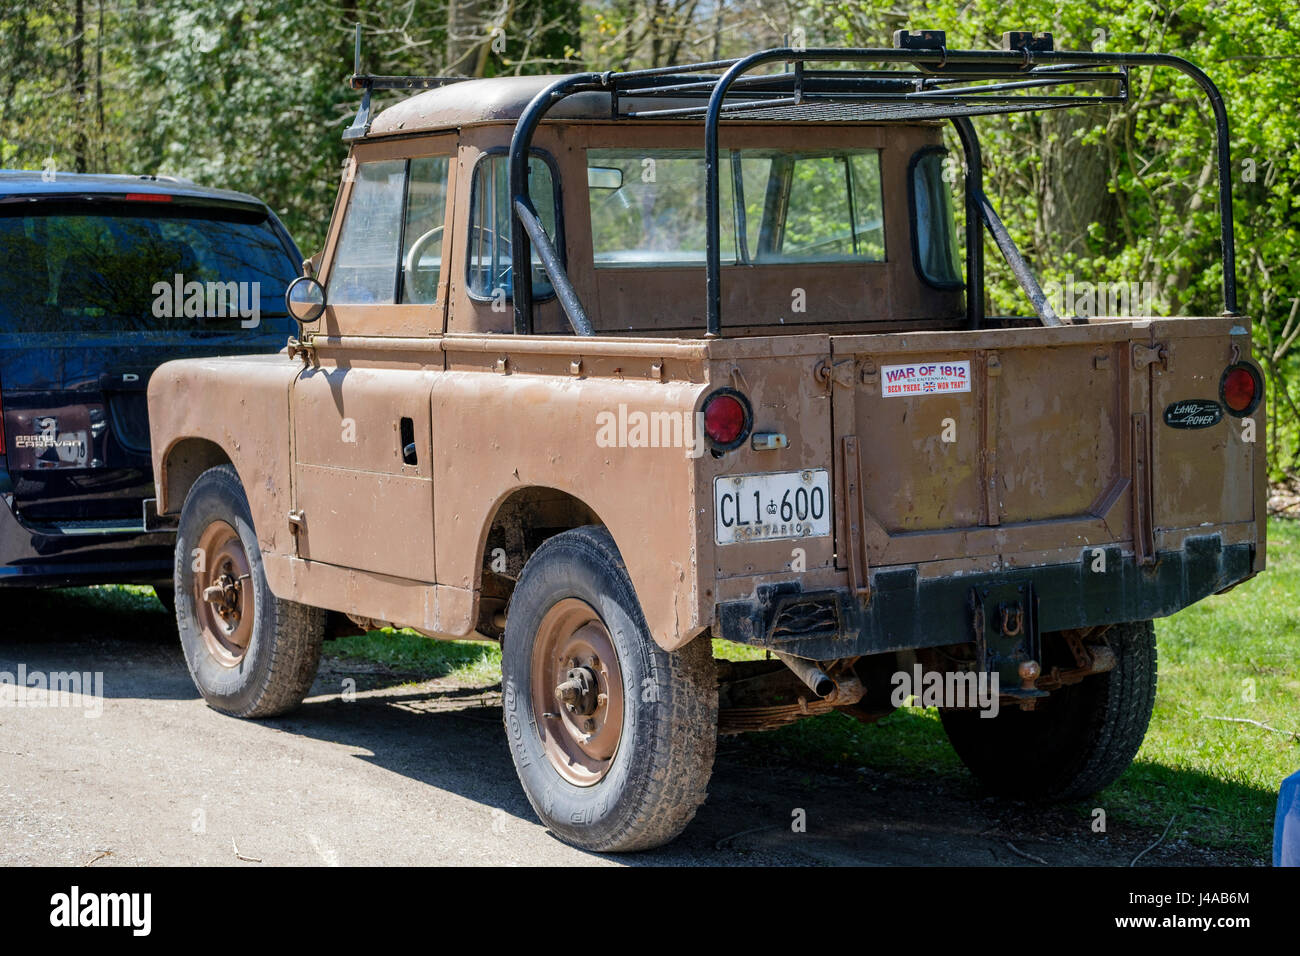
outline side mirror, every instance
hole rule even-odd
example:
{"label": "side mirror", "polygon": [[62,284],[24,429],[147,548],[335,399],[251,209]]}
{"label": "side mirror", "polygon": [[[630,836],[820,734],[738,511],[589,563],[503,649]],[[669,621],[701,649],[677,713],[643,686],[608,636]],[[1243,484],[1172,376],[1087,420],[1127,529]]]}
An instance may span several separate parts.
{"label": "side mirror", "polygon": [[324,312],[326,304],[325,288],[314,277],[302,276],[294,279],[287,288],[285,294],[286,312],[302,327],[317,321]]}

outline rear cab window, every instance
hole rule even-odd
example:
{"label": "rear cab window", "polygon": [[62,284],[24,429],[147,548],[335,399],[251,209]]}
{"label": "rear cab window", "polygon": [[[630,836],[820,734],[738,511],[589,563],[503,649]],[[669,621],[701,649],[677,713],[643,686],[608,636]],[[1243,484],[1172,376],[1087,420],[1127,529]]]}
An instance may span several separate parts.
{"label": "rear cab window", "polygon": [[[885,248],[880,157],[877,149],[844,149],[809,151],[770,149],[721,150],[720,203],[721,250],[723,265],[751,265],[826,262],[885,262]],[[696,150],[660,150],[592,149],[587,152],[593,255],[595,268],[704,266],[706,245],[704,153]]]}
{"label": "rear cab window", "polygon": [[918,275],[929,284],[940,289],[955,289],[963,286],[960,258],[958,252],[951,181],[954,177],[945,174],[945,166],[950,161],[946,150],[939,146],[919,151],[910,162],[909,183],[909,203],[913,220],[913,256]]}

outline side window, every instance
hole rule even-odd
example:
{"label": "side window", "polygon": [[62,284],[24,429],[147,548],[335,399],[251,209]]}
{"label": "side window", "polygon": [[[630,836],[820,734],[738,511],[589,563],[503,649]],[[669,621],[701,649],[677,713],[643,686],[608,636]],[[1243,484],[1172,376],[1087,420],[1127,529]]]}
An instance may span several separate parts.
{"label": "side window", "polygon": [[406,178],[406,160],[359,163],[344,221],[337,251],[329,277],[328,300],[333,304],[391,304],[395,301],[396,280],[402,212]]}
{"label": "side window", "polygon": [[430,304],[436,301],[442,258],[449,165],[448,157],[430,157],[411,160],[402,256],[402,303]]}
{"label": "side window", "polygon": [[913,249],[916,268],[926,282],[940,288],[955,288],[963,285],[957,245],[953,203],[949,184],[943,178],[943,168],[946,152],[937,148],[921,152],[913,161],[909,185],[914,222]]}
{"label": "side window", "polygon": [[[509,202],[508,175],[508,155],[501,153],[484,156],[476,166],[472,179],[467,265],[468,289],[472,295],[482,298],[512,297],[512,217]],[[554,180],[550,167],[540,157],[532,156],[529,162],[529,192],[547,234],[562,252],[562,243],[558,238]],[[532,256],[532,286],[535,299],[553,295],[553,288],[541,266],[540,259],[534,248]]]}

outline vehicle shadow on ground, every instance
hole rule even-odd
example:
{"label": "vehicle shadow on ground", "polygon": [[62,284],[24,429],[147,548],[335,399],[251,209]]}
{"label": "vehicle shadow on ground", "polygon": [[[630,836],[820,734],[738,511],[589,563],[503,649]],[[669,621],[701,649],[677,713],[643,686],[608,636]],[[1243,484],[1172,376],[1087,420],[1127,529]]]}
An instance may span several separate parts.
{"label": "vehicle shadow on ground", "polygon": [[[981,865],[1126,865],[1161,835],[1111,814],[1106,834],[1093,833],[1088,807],[1040,808],[985,796],[966,775],[835,768],[817,754],[798,731],[721,738],[708,799],[684,834],[668,848],[613,858],[628,865],[900,864]],[[502,725],[499,686],[475,687],[351,659],[327,658],[307,701],[294,714],[260,723],[270,729],[356,748],[360,760],[494,809],[532,825],[537,820],[517,781]],[[103,670],[105,697],[175,700],[197,699],[170,618],[149,591],[79,591],[0,593],[2,669],[22,660],[30,670]],[[1195,808],[1178,807],[1180,819],[1171,836],[1141,858],[1142,864],[1206,865],[1261,862],[1244,855],[1193,848],[1180,834],[1197,822]],[[1154,789],[1194,793],[1226,784],[1202,774],[1139,763],[1129,772],[1149,775]],[[880,751],[917,745],[915,722],[870,727],[863,746]],[[1239,786],[1242,808],[1272,796]],[[1106,794],[1093,799],[1105,808]]]}
{"label": "vehicle shadow on ground", "polygon": [[177,640],[175,620],[147,587],[124,587],[101,588],[90,587],[62,589],[0,589],[0,612],[3,616],[3,627],[0,631],[0,643],[77,641],[96,640],[147,647],[173,645]]}
{"label": "vehicle shadow on ground", "polygon": [[87,588],[48,590],[0,590],[0,670],[13,670],[23,664],[28,672],[103,672],[102,693],[106,699],[137,698],[185,700],[199,697],[188,673],[181,652],[174,619],[148,587],[136,588]]}
{"label": "vehicle shadow on ground", "polygon": [[[829,769],[766,746],[760,734],[721,738],[708,799],[684,834],[667,848],[611,858],[628,865],[900,864],[925,865],[1127,865],[1161,835],[1112,815],[1105,833],[1094,833],[1089,807],[1038,807],[988,796],[968,777],[929,778],[869,770]],[[537,819],[517,782],[502,725],[499,687],[464,687],[437,681],[407,691],[390,687],[348,702],[337,695],[338,679],[349,663],[336,660],[298,712],[269,723],[283,730],[365,750],[358,758],[534,824]],[[1243,854],[1229,854],[1192,846],[1177,832],[1140,858],[1144,864],[1185,865],[1259,863]],[[1180,788],[1223,783],[1193,772],[1160,770],[1177,775]]]}

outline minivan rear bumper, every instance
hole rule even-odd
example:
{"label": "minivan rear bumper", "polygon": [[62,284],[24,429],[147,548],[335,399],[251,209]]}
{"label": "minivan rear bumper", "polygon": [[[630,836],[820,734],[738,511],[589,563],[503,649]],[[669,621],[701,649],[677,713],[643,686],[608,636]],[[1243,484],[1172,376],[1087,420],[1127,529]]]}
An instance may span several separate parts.
{"label": "minivan rear bumper", "polygon": [[862,602],[847,587],[804,591],[797,581],[757,587],[755,599],[724,601],[717,606],[718,638],[765,647],[816,660],[821,660],[964,643],[974,640],[974,599],[977,591],[994,591],[1032,585],[1039,631],[1043,632],[1164,617],[1253,576],[1254,544],[1223,545],[1219,534],[1187,538],[1181,550],[1158,552],[1155,564],[1144,566],[1117,547],[1106,548],[1105,572],[1094,572],[1090,561],[927,578],[920,577],[915,566],[878,569],[872,573],[870,598]]}
{"label": "minivan rear bumper", "polygon": [[0,501],[0,587],[55,587],[121,583],[153,584],[171,582],[174,557],[174,532],[167,531],[85,534],[49,534],[23,524],[6,504]]}

